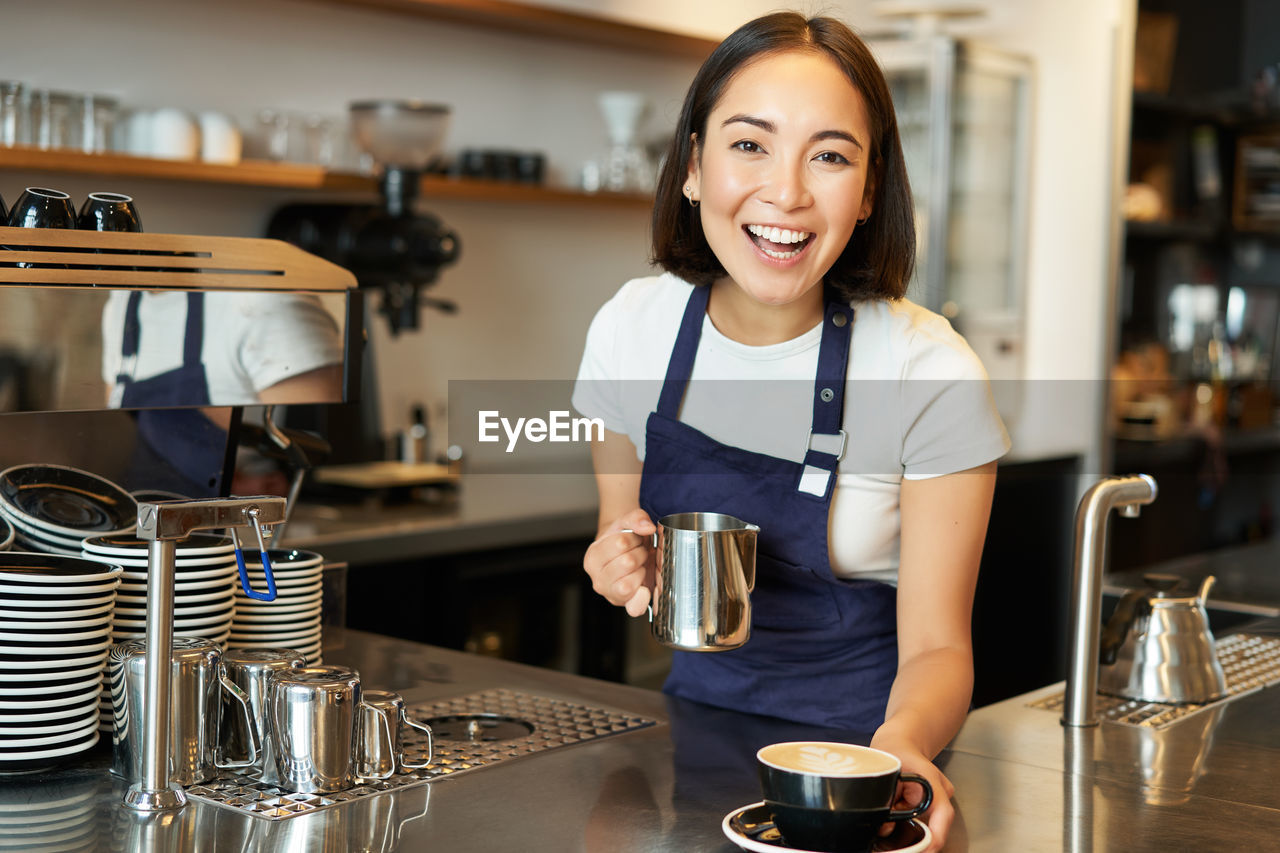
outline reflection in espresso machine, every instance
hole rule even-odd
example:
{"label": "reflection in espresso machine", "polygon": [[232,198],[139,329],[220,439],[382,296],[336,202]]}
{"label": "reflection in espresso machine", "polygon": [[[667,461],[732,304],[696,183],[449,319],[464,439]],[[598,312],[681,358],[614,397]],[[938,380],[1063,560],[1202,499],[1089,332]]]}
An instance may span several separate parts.
{"label": "reflection in espresso machine", "polygon": [[109,389],[109,407],[136,409],[138,434],[132,469],[148,472],[148,487],[196,497],[215,494],[225,463],[229,411],[221,406],[342,399],[344,340],[336,319],[313,294],[228,291],[118,291],[110,293],[102,314],[102,378]]}

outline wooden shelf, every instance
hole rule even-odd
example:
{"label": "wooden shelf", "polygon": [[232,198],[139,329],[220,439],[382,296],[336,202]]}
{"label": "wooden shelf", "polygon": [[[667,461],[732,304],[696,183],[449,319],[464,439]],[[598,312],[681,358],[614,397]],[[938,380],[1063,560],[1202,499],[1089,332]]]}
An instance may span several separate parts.
{"label": "wooden shelf", "polygon": [[717,40],[653,28],[595,15],[501,0],[324,0],[338,5],[371,7],[424,18],[560,39],[598,46],[618,48],[699,60],[705,59],[718,44]]}
{"label": "wooden shelf", "polygon": [[[16,147],[0,149],[0,170],[27,170],[69,174],[102,175],[118,179],[132,178],[315,191],[377,193],[377,182],[369,176],[328,171],[320,166],[266,161],[246,161],[233,165],[146,158],[119,154],[87,154],[79,152]],[[427,175],[422,180],[421,191],[423,198],[506,203],[547,203],[561,205],[591,205],[615,207],[649,207],[652,203],[652,196],[635,193],[587,193],[576,190],[533,185]],[[128,186],[116,183],[112,190],[128,192]]]}

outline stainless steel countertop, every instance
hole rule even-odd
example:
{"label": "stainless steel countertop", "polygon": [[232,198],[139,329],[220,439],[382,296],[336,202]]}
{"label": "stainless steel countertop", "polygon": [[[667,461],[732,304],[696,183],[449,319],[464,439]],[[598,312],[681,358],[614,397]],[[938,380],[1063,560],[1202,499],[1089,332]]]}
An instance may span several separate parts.
{"label": "stainless steel countertop", "polygon": [[[118,805],[122,786],[106,774],[105,749],[96,750],[93,760],[55,773],[0,780],[0,847],[36,829],[21,817],[50,803],[45,815],[67,809],[59,833],[86,833],[49,850],[388,851],[436,850],[463,853],[515,852],[736,851],[720,832],[721,819],[728,811],[759,800],[752,755],[760,745],[783,739],[835,737],[866,741],[856,733],[834,732],[675,701],[658,693],[357,632],[339,631],[328,639],[325,662],[355,665],[369,687],[398,689],[412,703],[501,686],[659,718],[660,725],[545,752],[275,823],[196,801],[174,816],[141,820]],[[1156,732],[1108,723],[1093,729],[1065,731],[1053,713],[1026,706],[1048,689],[974,711],[956,741],[938,760],[955,785],[958,814],[947,851],[1026,851],[1275,849],[1280,832],[1280,789],[1273,783],[1280,760],[1280,688],[1260,691]]]}
{"label": "stainless steel countertop", "polygon": [[297,505],[283,541],[290,547],[316,550],[332,561],[344,561],[354,565],[401,560],[593,536],[596,530],[597,497],[594,479],[591,474],[495,473],[463,475],[456,501],[436,504],[419,502],[383,503],[371,498],[368,503],[320,504],[304,501]]}
{"label": "stainless steel countertop", "polygon": [[1149,572],[1178,575],[1192,581],[1194,586],[1207,575],[1214,574],[1216,581],[1208,600],[1209,608],[1268,617],[1280,617],[1280,574],[1275,571],[1280,562],[1280,540],[1271,539],[1264,542],[1191,555],[1129,571],[1109,574],[1104,579],[1105,592],[1120,595],[1127,589],[1143,586],[1142,575]]}

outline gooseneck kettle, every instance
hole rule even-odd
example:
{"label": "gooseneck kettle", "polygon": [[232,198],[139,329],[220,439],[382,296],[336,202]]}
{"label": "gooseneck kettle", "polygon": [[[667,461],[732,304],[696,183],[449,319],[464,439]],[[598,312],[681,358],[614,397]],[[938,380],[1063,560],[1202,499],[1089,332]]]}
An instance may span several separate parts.
{"label": "gooseneck kettle", "polygon": [[1196,594],[1181,592],[1182,577],[1150,573],[1143,576],[1145,586],[1125,593],[1103,631],[1101,641],[1099,691],[1141,701],[1175,704],[1201,704],[1225,696],[1225,680],[1204,603],[1215,581],[1213,575],[1205,576]]}

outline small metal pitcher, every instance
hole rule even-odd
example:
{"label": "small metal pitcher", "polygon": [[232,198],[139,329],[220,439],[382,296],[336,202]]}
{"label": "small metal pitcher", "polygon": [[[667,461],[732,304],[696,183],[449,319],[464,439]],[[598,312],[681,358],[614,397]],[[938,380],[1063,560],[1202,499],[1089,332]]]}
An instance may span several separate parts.
{"label": "small metal pitcher", "polygon": [[653,539],[657,563],[653,603],[649,610],[653,636],[664,645],[685,651],[722,651],[740,647],[749,640],[751,617],[750,593],[754,587],[758,526],[725,514],[713,513],[679,513],[660,518]]}
{"label": "small metal pitcher", "polygon": [[[283,783],[276,764],[276,736],[272,720],[273,680],[276,673],[306,666],[306,658],[296,651],[285,648],[246,648],[225,651],[222,658],[228,678],[243,691],[248,700],[251,720],[260,744],[257,753],[257,761],[242,772],[267,784],[278,785]],[[229,725],[223,725],[221,749],[235,761],[250,753],[254,735],[253,728],[233,717]]]}

